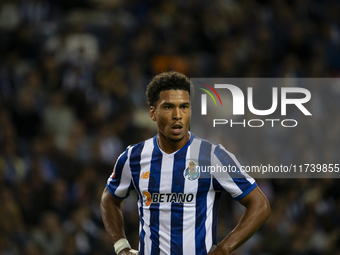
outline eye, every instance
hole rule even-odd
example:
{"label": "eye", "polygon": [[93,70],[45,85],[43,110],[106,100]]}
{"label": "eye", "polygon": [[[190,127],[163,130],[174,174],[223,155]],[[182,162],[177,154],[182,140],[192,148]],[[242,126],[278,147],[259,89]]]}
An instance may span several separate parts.
{"label": "eye", "polygon": [[165,104],[164,109],[169,110],[171,109],[171,106],[167,105],[166,106]]}
{"label": "eye", "polygon": [[180,108],[184,109],[188,109],[189,107],[189,105],[184,105]]}

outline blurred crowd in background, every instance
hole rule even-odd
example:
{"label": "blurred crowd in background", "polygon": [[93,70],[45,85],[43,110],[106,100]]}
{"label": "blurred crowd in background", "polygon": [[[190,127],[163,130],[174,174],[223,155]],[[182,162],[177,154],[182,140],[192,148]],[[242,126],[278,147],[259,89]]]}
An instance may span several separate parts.
{"label": "blurred crowd in background", "polygon": [[[126,147],[155,135],[155,126],[149,118],[145,97],[145,89],[152,76],[162,71],[175,70],[192,77],[340,77],[340,1],[332,0],[209,0],[176,0],[168,1],[146,0],[0,0],[0,255],[103,255],[114,254],[113,247],[103,227],[99,206],[101,194],[118,156]],[[272,208],[271,218],[243,247],[233,254],[258,255],[340,255],[340,182],[336,179],[259,179],[258,183],[270,201]],[[340,83],[332,86],[311,88],[313,99],[313,117],[300,122],[300,129],[282,134],[279,129],[263,129],[262,135],[252,135],[241,128],[225,134],[222,144],[241,159],[265,163],[293,162],[297,157],[305,163],[339,163],[340,131]],[[236,225],[243,209],[225,193],[221,207],[219,222],[219,237],[223,238]],[[138,244],[138,216],[136,208],[136,196],[134,192],[122,205],[126,221],[126,232],[131,244],[136,248]],[[286,148],[287,140],[295,145]]]}

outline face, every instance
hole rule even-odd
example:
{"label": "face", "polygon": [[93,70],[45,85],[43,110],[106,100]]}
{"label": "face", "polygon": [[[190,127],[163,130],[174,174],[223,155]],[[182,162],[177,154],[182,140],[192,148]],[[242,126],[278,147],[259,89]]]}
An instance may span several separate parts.
{"label": "face", "polygon": [[157,127],[160,139],[164,138],[169,142],[178,142],[182,141],[184,137],[187,137],[190,124],[190,117],[191,113],[190,102],[190,96],[188,92],[183,90],[167,90],[160,92],[159,100],[158,100],[155,107],[150,107],[150,115],[153,121],[157,122]]}

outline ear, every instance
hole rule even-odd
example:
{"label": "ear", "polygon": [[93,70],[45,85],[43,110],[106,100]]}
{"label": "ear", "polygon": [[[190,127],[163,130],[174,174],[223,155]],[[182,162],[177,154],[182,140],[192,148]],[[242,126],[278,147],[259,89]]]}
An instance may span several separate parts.
{"label": "ear", "polygon": [[156,111],[155,107],[151,106],[150,109],[150,116],[153,121],[156,121],[156,117],[155,112]]}

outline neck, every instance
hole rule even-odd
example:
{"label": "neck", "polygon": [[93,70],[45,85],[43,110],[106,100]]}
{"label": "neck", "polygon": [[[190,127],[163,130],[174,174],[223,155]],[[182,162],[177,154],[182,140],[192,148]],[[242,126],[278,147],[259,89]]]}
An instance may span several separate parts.
{"label": "neck", "polygon": [[170,154],[180,149],[185,146],[185,145],[189,140],[189,131],[182,139],[178,140],[172,140],[168,138],[161,133],[159,131],[158,135],[159,134],[157,138],[158,145],[162,151],[167,152],[165,153]]}

